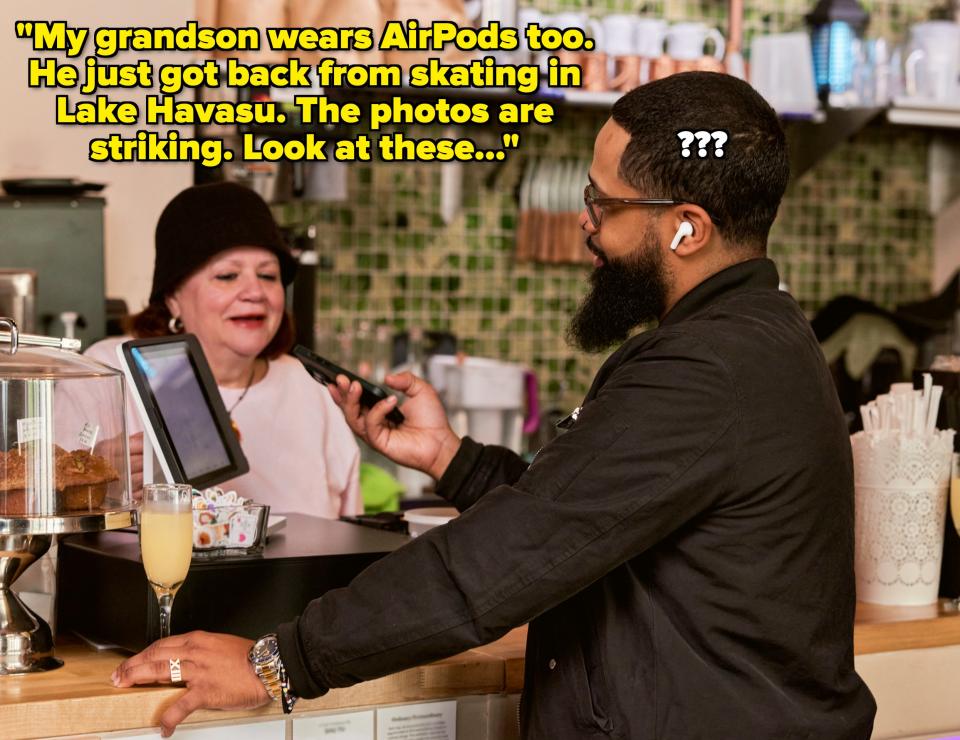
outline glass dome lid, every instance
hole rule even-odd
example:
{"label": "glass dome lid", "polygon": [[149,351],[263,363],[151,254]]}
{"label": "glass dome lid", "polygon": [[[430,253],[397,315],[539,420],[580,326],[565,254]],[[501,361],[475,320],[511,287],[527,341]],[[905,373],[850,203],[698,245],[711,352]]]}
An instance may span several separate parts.
{"label": "glass dome lid", "polygon": [[[65,344],[73,341],[18,335],[14,326],[12,331],[0,332],[0,518],[87,516],[131,508],[123,373],[71,351],[50,346],[27,346],[41,342]],[[0,318],[0,328],[11,324]]]}
{"label": "glass dome lid", "polygon": [[120,371],[72,351],[43,347],[19,346],[16,354],[9,354],[7,346],[0,340],[0,378],[8,379],[17,378],[44,378],[49,379],[87,377],[122,376]]}

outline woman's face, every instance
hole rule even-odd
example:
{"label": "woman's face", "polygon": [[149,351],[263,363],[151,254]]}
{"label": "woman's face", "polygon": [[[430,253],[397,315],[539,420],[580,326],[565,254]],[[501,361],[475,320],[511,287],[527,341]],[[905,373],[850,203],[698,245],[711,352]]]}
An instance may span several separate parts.
{"label": "woman's face", "polygon": [[197,335],[207,353],[219,353],[225,350],[244,357],[256,357],[272,339],[282,320],[285,296],[277,257],[271,251],[257,247],[238,247],[221,252],[184,281],[166,303],[173,316],[180,316],[185,331]]}

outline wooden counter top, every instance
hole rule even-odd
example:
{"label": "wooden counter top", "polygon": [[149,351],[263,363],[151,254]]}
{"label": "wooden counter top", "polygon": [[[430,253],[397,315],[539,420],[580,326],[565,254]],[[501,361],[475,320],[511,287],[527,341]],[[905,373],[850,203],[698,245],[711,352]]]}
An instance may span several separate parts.
{"label": "wooden counter top", "polygon": [[943,599],[939,603],[926,606],[906,607],[883,606],[858,602],[854,635],[855,655],[960,644],[960,613],[952,601]]}
{"label": "wooden counter top", "polygon": [[[115,690],[108,677],[126,654],[119,651],[96,652],[75,640],[60,639],[56,653],[66,664],[60,669],[42,674],[0,677],[0,726],[6,739],[56,735],[68,735],[155,727],[160,713],[183,689],[166,686]],[[450,698],[464,695],[516,693],[522,689],[526,627],[522,627],[493,643],[438,662],[344,689],[337,689],[318,699],[298,703],[296,714],[306,711],[333,710]],[[859,603],[855,631],[855,653],[861,654],[960,644],[960,614],[946,601],[927,607],[886,607]],[[272,706],[252,711],[199,711],[190,716],[187,723],[282,716],[278,707]]]}
{"label": "wooden counter top", "polygon": [[[6,740],[127,730],[156,727],[161,713],[184,689],[169,686],[117,689],[110,682],[110,674],[129,653],[111,650],[97,652],[79,642],[61,638],[55,654],[65,662],[63,667],[47,673],[0,677],[0,735]],[[521,689],[526,628],[522,627],[510,633],[498,642],[440,661],[344,689],[337,689],[318,699],[299,701],[296,712],[334,710],[450,698],[464,695],[516,693]],[[235,711],[197,711],[188,718],[187,723],[283,716],[278,706],[272,705],[257,710]]]}

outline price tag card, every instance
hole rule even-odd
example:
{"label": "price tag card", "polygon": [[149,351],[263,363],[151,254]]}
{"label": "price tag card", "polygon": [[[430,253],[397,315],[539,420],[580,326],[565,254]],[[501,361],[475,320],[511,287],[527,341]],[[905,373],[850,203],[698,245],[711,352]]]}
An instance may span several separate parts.
{"label": "price tag card", "polygon": [[391,707],[377,710],[377,740],[456,740],[456,701],[446,701]]}
{"label": "price tag card", "polygon": [[331,714],[320,716],[300,718],[292,720],[293,729],[292,734],[294,740],[304,740],[308,737],[312,740],[324,739],[335,740],[374,740],[374,711],[369,711]]}
{"label": "price tag card", "polygon": [[99,425],[94,425],[88,422],[86,422],[79,436],[79,443],[81,447],[86,447],[92,450],[95,446],[99,430]]}
{"label": "price tag card", "polygon": [[17,429],[18,445],[42,439],[45,435],[45,419],[42,417],[29,417],[17,419]]}

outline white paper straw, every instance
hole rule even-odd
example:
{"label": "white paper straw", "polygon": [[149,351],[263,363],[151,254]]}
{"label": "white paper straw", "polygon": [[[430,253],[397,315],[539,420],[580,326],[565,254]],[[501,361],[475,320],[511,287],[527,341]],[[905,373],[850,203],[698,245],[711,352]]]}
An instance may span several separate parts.
{"label": "white paper straw", "polygon": [[922,395],[922,391],[916,390],[913,395],[910,434],[918,436],[922,435],[924,431],[926,419],[926,407]]}
{"label": "white paper straw", "polygon": [[942,397],[943,387],[935,384],[932,388],[930,403],[927,414],[926,423],[926,429],[928,434],[933,434],[936,429],[936,425],[941,397]]}

